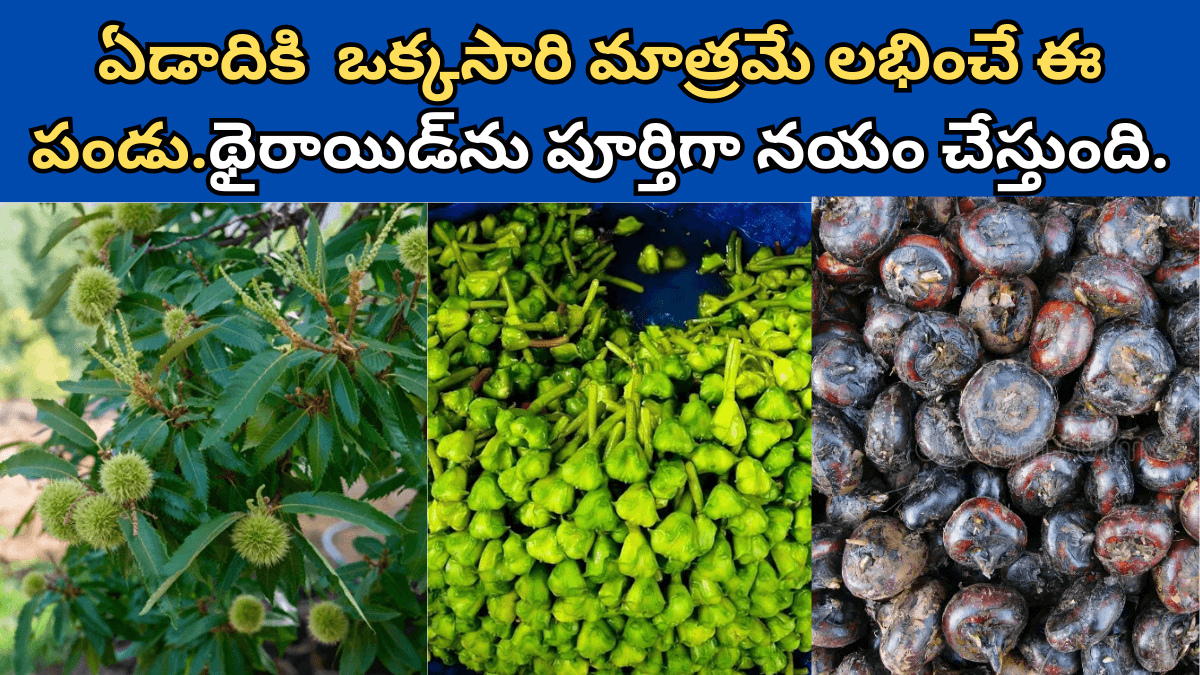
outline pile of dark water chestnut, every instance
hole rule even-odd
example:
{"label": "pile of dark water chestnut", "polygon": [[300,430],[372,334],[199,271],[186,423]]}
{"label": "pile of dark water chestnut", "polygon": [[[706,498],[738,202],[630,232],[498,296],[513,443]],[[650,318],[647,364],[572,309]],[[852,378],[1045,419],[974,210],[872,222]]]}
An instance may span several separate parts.
{"label": "pile of dark water chestnut", "polygon": [[1197,437],[1200,216],[1196,198],[1072,198],[836,197],[816,201],[813,220],[818,236],[813,353],[813,481],[815,489],[813,542],[813,670],[817,675],[966,674],[1123,675],[1197,671],[1198,547]]}

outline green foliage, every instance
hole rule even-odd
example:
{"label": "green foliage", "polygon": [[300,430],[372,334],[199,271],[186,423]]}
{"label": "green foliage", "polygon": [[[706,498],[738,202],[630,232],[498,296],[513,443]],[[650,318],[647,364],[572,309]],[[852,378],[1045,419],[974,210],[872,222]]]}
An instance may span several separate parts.
{"label": "green foliage", "polygon": [[[36,400],[40,418],[53,432],[42,447],[24,451],[0,464],[0,474],[56,478],[38,505],[43,517],[58,518],[58,535],[89,542],[71,545],[61,565],[61,579],[23,607],[18,619],[13,663],[17,673],[29,673],[34,661],[22,638],[47,614],[54,616],[53,639],[69,673],[82,658],[95,667],[135,657],[139,673],[261,672],[275,669],[263,644],[281,653],[297,638],[305,598],[332,599],[342,611],[341,674],[362,675],[377,660],[394,672],[417,672],[425,646],[425,502],[419,497],[410,508],[387,512],[344,495],[346,486],[362,482],[371,501],[408,489],[424,495],[424,299],[420,281],[400,263],[394,235],[426,226],[424,206],[381,205],[321,224],[324,205],[264,207],[259,204],[176,204],[141,209],[142,225],[133,222],[134,208],[117,206],[115,229],[99,243],[80,230],[87,247],[72,261],[85,270],[90,263],[117,282],[115,303],[89,335],[82,378],[59,382],[66,401]],[[378,532],[350,564],[333,565],[301,534],[301,517],[331,516]],[[43,283],[37,313],[51,318],[64,309],[72,268]],[[86,213],[56,227],[40,252],[51,259],[76,230],[101,218]],[[114,427],[99,439],[83,420],[84,411],[117,411]],[[257,623],[245,598],[267,602]]]}

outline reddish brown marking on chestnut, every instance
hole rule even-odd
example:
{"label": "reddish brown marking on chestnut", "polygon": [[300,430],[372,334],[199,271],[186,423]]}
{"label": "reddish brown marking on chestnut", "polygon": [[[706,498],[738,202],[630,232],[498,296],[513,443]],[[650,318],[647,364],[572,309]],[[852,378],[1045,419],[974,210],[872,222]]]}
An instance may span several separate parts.
{"label": "reddish brown marking on chestnut", "polygon": [[1024,553],[1027,542],[1027,529],[1021,518],[997,501],[986,497],[977,497],[965,501],[951,514],[942,533],[943,543],[950,558],[961,564],[980,569],[986,577],[991,578],[995,571],[1007,567],[1013,563]]}
{"label": "reddish brown marking on chestnut", "polygon": [[1172,612],[1184,614],[1194,613],[1200,610],[1200,552],[1195,541],[1189,538],[1184,538],[1175,542],[1161,562],[1154,568],[1152,575],[1158,595],[1163,604]]}
{"label": "reddish brown marking on chestnut", "polygon": [[1172,542],[1173,527],[1169,517],[1152,506],[1126,505],[1116,508],[1101,519],[1096,528],[1095,552],[1102,564],[1110,573],[1125,576],[1137,575],[1149,570],[1165,556]]}
{"label": "reddish brown marking on chestnut", "polygon": [[901,224],[909,218],[906,199],[895,197],[837,197],[830,200],[823,211],[818,231],[821,242],[834,257],[848,265],[861,266],[883,253],[895,240],[899,234]]}
{"label": "reddish brown marking on chestnut", "polygon": [[827,281],[840,285],[854,285],[866,283],[872,280],[871,268],[849,265],[838,260],[826,251],[820,255],[816,264],[816,269],[824,275]]}
{"label": "reddish brown marking on chestnut", "polygon": [[990,276],[981,276],[970,284],[962,299],[959,314],[959,318],[974,329],[985,349],[997,354],[1011,354],[1021,349],[1028,342],[1039,304],[1039,295],[1035,285],[1027,276],[1011,279]]}
{"label": "reddish brown marking on chestnut", "polygon": [[1159,430],[1155,429],[1142,433],[1134,443],[1133,463],[1134,473],[1140,484],[1159,492],[1174,495],[1181,494],[1196,476],[1197,455],[1195,449],[1186,445],[1170,443]]}
{"label": "reddish brown marking on chestnut", "polygon": [[1046,303],[1039,311],[1033,326],[1030,341],[1030,357],[1033,367],[1044,375],[1054,377],[1066,375],[1080,366],[1087,357],[1094,333],[1095,324],[1090,311],[1080,303],[1053,300]]}
{"label": "reddish brown marking on chestnut", "polygon": [[1055,440],[1062,446],[1075,449],[1092,450],[1107,447],[1116,439],[1119,427],[1117,417],[1098,409],[1083,397],[1075,397],[1061,408],[1055,422]]}

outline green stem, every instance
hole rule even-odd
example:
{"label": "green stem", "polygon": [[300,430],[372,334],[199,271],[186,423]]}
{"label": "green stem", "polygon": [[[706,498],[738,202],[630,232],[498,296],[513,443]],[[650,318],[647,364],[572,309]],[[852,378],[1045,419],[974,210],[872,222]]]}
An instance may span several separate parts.
{"label": "green stem", "polygon": [[572,387],[571,383],[564,383],[554,388],[532,401],[527,409],[531,413],[535,413],[539,412],[547,405],[557,399],[569,393]]}
{"label": "green stem", "polygon": [[644,293],[644,287],[634,282],[621,278],[605,274],[601,274],[597,277],[603,281],[610,284],[622,287],[639,294]]}
{"label": "green stem", "polygon": [[702,512],[704,507],[704,500],[697,472],[693,463],[689,461],[685,463],[685,471],[687,475],[688,485],[693,501],[695,504],[698,512]]}
{"label": "green stem", "polygon": [[441,457],[436,454],[436,452],[431,451],[427,453],[429,467],[436,481],[443,474],[444,468]]}

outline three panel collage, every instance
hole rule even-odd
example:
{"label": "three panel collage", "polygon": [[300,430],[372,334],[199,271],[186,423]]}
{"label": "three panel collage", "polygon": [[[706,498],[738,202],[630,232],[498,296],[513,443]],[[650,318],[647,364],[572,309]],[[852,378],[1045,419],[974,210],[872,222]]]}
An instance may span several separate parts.
{"label": "three panel collage", "polygon": [[1197,482],[1200,398],[1200,200],[1194,197],[858,197],[779,203],[230,203],[0,204],[5,231],[0,310],[0,672],[26,674],[523,675],[1076,675],[1195,673],[1200,661],[1200,489]]}

